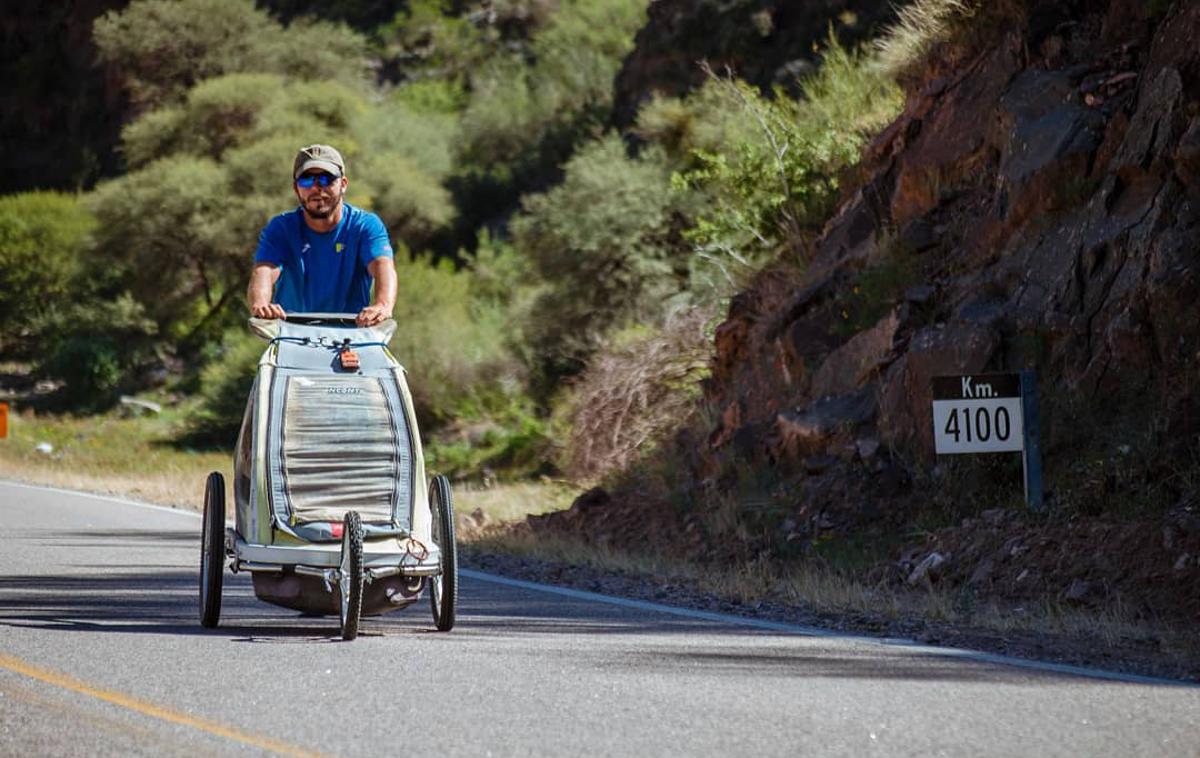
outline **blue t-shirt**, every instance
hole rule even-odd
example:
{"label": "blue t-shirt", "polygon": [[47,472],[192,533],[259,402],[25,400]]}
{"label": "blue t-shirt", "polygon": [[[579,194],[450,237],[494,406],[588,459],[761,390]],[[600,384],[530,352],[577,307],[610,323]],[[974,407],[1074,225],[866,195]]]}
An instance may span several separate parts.
{"label": "blue t-shirt", "polygon": [[384,224],[376,214],[344,203],[342,217],[337,227],[326,233],[317,233],[306,225],[301,207],[275,216],[261,232],[254,263],[270,263],[282,267],[276,285],[274,301],[289,312],[357,313],[369,304],[371,279],[367,266],[378,256],[392,257],[393,253]]}

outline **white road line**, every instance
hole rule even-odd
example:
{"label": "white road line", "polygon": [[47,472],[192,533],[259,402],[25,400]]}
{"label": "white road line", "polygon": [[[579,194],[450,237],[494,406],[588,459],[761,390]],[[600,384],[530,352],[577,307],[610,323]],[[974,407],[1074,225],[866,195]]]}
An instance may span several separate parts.
{"label": "white road line", "polygon": [[[468,569],[459,569],[460,576],[495,584],[644,611],[797,635],[842,640],[885,647],[898,647],[916,654],[956,658],[969,661],[1071,675],[1123,683],[1200,688],[1200,683],[1129,674],[1066,664],[1058,664],[957,648],[933,646],[902,638],[880,638],[856,635],[813,627],[685,608],[515,579]],[[145,503],[116,496],[102,495],[52,487],[0,480],[0,486],[13,486],[54,492],[79,497],[86,497],[195,518],[202,517],[198,512]]]}
{"label": "white road line", "polygon": [[154,504],[128,499],[120,496],[67,489],[44,485],[40,485],[4,479],[0,479],[0,486],[10,486],[44,491],[80,497],[80,496],[118,503],[124,505],[200,518],[202,514],[197,511]]}
{"label": "white road line", "polygon": [[519,580],[467,569],[459,569],[459,575],[482,581],[588,601],[604,603],[639,610],[798,635],[844,640],[885,647],[898,647],[917,654],[956,658],[971,661],[1073,675],[1118,682],[1200,688],[1200,684],[1103,670],[1071,665],[1050,663],[964,649],[933,646],[902,638],[882,638],[862,636],[812,627],[684,608]]}
{"label": "white road line", "polygon": [[[586,601],[606,603],[632,609],[668,614],[693,619],[722,623],[732,623],[742,626],[805,636],[854,639],[859,638],[824,629],[698,610],[665,605],[648,601],[624,598],[586,591],[514,579],[473,570],[460,568],[458,574],[472,579],[534,591],[544,592]],[[864,638],[860,639],[878,642],[878,638]]]}

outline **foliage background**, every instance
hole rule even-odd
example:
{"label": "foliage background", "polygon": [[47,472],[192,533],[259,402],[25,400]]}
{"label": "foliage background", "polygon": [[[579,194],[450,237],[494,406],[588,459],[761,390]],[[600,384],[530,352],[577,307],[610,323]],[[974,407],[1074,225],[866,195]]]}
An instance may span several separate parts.
{"label": "foliage background", "polygon": [[[717,70],[690,95],[649,99],[628,130],[613,128],[614,79],[646,19],[647,0],[517,0],[489,3],[412,0],[395,11],[376,1],[134,0],[93,20],[87,39],[122,103],[120,172],[85,191],[31,192],[0,197],[0,348],[63,387],[50,405],[75,413],[102,411],[124,393],[165,393],[182,404],[179,444],[229,447],[236,432],[258,349],[245,335],[243,293],[259,230],[270,217],[295,205],[286,177],[296,147],[317,141],[336,144],[348,160],[351,202],[380,214],[394,238],[401,284],[393,349],[408,366],[432,464],[461,477],[522,476],[567,471],[586,478],[629,463],[655,447],[698,395],[714,322],[735,288],[770,260],[804,265],[794,240],[818,226],[837,194],[840,172],[855,161],[863,142],[899,108],[898,89],[871,56],[827,40],[815,75],[764,91]],[[604,447],[587,442],[583,431],[624,403],[646,417],[649,431]]]}

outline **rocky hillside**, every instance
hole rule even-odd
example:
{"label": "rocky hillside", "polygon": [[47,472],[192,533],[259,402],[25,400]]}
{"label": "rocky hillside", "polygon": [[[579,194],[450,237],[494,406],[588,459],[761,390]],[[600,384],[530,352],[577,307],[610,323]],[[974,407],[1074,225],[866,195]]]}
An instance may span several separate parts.
{"label": "rocky hillside", "polygon": [[[991,597],[1046,598],[1175,618],[1200,618],[1200,516],[1196,506],[1200,421],[1196,400],[1200,343],[1200,47],[1200,2],[1147,3],[1140,0],[1029,1],[988,4],[909,78],[906,110],[872,145],[839,210],[812,244],[806,268],[776,267],[735,298],[716,335],[716,358],[706,394],[713,426],[683,434],[677,455],[691,465],[691,501],[712,503],[742,486],[747,468],[774,482],[771,507],[743,517],[751,553],[799,560],[816,544],[871,535],[894,548],[872,568],[872,577],[901,585],[935,582]],[[1028,514],[1021,503],[1020,464],[1014,455],[936,460],[932,453],[931,378],[937,375],[1036,369],[1043,412],[1043,443],[1049,492],[1046,513]],[[631,491],[608,498],[593,492],[560,521],[564,528],[635,542],[639,510],[656,535],[687,534],[679,550],[705,550],[724,537],[703,514],[647,503]]]}

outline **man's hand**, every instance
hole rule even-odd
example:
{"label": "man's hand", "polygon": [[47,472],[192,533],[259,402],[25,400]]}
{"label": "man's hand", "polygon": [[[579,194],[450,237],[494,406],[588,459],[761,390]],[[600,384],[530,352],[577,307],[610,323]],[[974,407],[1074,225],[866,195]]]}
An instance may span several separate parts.
{"label": "man's hand", "polygon": [[364,308],[358,315],[356,319],[356,324],[361,327],[371,326],[379,323],[391,317],[391,309],[378,304],[373,304]]}
{"label": "man's hand", "polygon": [[275,303],[256,304],[250,307],[250,312],[253,317],[265,319],[286,319],[286,313],[280,305]]}
{"label": "man's hand", "polygon": [[250,312],[253,317],[268,319],[281,319],[286,318],[286,314],[280,305],[272,302],[274,284],[280,275],[281,269],[273,264],[261,263],[255,265],[252,272],[247,292],[247,300]]}
{"label": "man's hand", "polygon": [[397,280],[394,263],[391,257],[381,256],[372,260],[368,267],[368,271],[374,282],[374,302],[363,309],[357,317],[356,322],[359,327],[371,326],[391,318],[396,298]]}

